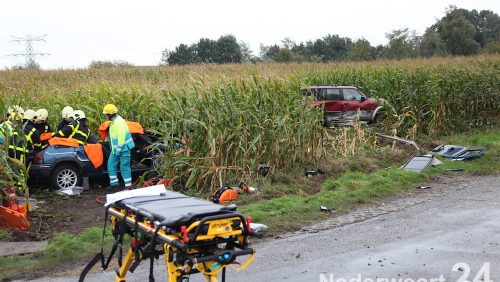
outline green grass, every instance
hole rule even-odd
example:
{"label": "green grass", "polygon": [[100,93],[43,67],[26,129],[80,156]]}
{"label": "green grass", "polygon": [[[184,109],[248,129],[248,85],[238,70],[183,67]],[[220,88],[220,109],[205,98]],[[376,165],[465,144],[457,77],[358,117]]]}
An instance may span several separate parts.
{"label": "green grass", "polygon": [[464,169],[464,172],[478,174],[494,174],[500,172],[500,129],[497,127],[493,127],[487,130],[476,131],[476,133],[468,135],[461,135],[449,137],[445,137],[438,141],[443,144],[448,144],[466,146],[472,148],[486,148],[486,153],[481,158],[467,161],[455,161],[441,158],[444,164],[439,168],[444,170],[457,168]]}
{"label": "green grass", "polygon": [[0,230],[0,241],[4,241],[5,240],[11,236],[11,232],[7,230]]}
{"label": "green grass", "polygon": [[269,232],[274,234],[278,231],[288,230],[292,230],[305,224],[321,218],[325,216],[320,210],[320,206],[325,206],[329,208],[333,208],[339,211],[346,210],[356,204],[369,202],[373,199],[393,195],[404,189],[412,187],[416,183],[422,182],[427,178],[426,174],[421,174],[405,171],[399,168],[388,168],[376,172],[367,174],[359,172],[349,172],[337,179],[329,179],[324,182],[319,193],[315,195],[307,196],[293,195],[280,197],[248,205],[240,208],[241,213],[252,216],[254,222],[264,223],[270,227]]}
{"label": "green grass", "polygon": [[[47,246],[44,250],[29,255],[19,256],[12,256],[0,257],[0,264],[2,267],[0,274],[0,280],[6,280],[25,275],[20,273],[40,272],[47,268],[52,268],[63,264],[69,262],[89,257],[97,253],[100,249],[102,234],[102,228],[94,227],[87,229],[81,234],[77,236],[63,233],[56,236]],[[113,239],[110,232],[107,232],[105,239],[105,250],[109,249],[112,243]]]}

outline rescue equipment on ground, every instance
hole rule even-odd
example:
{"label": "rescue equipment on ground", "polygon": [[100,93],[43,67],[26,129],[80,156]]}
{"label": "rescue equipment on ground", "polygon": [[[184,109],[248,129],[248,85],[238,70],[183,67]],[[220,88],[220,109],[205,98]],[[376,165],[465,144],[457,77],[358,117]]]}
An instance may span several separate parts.
{"label": "rescue equipment on ground", "polygon": [[[217,276],[220,272],[224,281],[226,267],[233,264],[239,265],[238,270],[244,269],[254,259],[254,250],[249,246],[248,237],[253,233],[250,227],[251,217],[245,218],[237,212],[235,205],[225,206],[216,204],[203,200],[187,196],[177,192],[167,191],[163,185],[116,193],[108,197],[108,205],[105,210],[105,223],[103,231],[103,242],[106,231],[106,225],[109,217],[113,234],[115,241],[106,260],[102,246],[100,251],[89,263],[81,273],[79,281],[84,281],[86,275],[96,263],[101,262],[102,269],[106,269],[116,252],[119,268],[116,272],[116,281],[126,281],[126,275],[129,270],[132,274],[142,261],[149,259],[149,281],[154,281],[153,269],[155,260],[164,254],[166,265],[167,276],[169,282],[187,281],[191,274],[202,273],[209,282],[217,281]],[[122,255],[124,238],[126,234],[132,239],[124,259]],[[249,255],[244,262],[236,262],[240,257]],[[119,193],[130,193],[125,195]]]}
{"label": "rescue equipment on ground", "polygon": [[209,196],[208,199],[209,200],[216,204],[228,205],[231,201],[236,201],[238,197],[238,191],[226,185],[215,191],[213,195]]}
{"label": "rescue equipment on ground", "polygon": [[3,188],[1,191],[2,200],[2,204],[0,207],[0,228],[4,228],[20,230],[28,230],[30,227],[28,220],[28,206],[29,201],[24,205],[20,203],[19,199],[16,194],[16,188]]}

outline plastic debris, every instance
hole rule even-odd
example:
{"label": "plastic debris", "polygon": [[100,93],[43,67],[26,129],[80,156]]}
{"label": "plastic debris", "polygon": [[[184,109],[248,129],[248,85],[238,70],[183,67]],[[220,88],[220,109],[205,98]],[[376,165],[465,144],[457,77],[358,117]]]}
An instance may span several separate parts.
{"label": "plastic debris", "polygon": [[252,235],[256,237],[262,238],[263,237],[263,233],[268,227],[267,225],[258,223],[250,223],[250,227],[252,231]]}
{"label": "plastic debris", "polygon": [[82,192],[84,188],[85,187],[76,186],[75,187],[67,188],[59,190],[58,193],[62,195],[71,195],[69,196],[76,195],[80,195]]}
{"label": "plastic debris", "polygon": [[486,149],[482,148],[470,148],[462,146],[452,145],[440,145],[435,147],[432,151],[441,156],[452,159],[462,161],[482,157],[485,153]]}
{"label": "plastic debris", "polygon": [[408,162],[401,167],[405,170],[409,170],[417,172],[420,172],[429,167],[433,162],[435,158],[433,156],[423,155],[421,156],[414,156],[407,161]]}
{"label": "plastic debris", "polygon": [[462,168],[452,168],[450,169],[446,169],[446,171],[453,172],[462,172],[465,170]]}
{"label": "plastic debris", "polygon": [[309,178],[316,176],[318,173],[318,171],[314,170],[308,170],[305,172],[305,176]]}
{"label": "plastic debris", "polygon": [[320,206],[320,211],[325,212],[329,212],[332,210],[324,206]]}

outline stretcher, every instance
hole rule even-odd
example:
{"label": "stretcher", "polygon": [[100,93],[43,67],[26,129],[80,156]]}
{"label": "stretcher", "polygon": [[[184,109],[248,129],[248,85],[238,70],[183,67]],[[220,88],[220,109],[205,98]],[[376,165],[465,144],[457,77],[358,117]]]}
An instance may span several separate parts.
{"label": "stretcher", "polygon": [[[102,250],[83,270],[79,281],[83,281],[88,271],[100,260],[103,269],[106,269],[114,254],[118,249],[118,262],[119,268],[116,272],[116,282],[126,281],[127,272],[133,272],[142,261],[149,259],[150,265],[149,281],[154,281],[153,270],[154,260],[164,255],[168,280],[169,282],[188,281],[191,274],[202,273],[208,282],[216,282],[219,272],[224,282],[226,266],[237,265],[237,270],[244,269],[253,260],[254,250],[249,245],[248,239],[252,232],[250,227],[251,218],[245,218],[237,212],[234,205],[224,206],[200,199],[187,196],[180,193],[166,190],[161,195],[138,196],[118,200],[108,205],[105,212],[106,222],[110,221],[115,241],[106,262]],[[122,259],[122,246],[125,234],[130,236],[130,245],[126,254]]]}

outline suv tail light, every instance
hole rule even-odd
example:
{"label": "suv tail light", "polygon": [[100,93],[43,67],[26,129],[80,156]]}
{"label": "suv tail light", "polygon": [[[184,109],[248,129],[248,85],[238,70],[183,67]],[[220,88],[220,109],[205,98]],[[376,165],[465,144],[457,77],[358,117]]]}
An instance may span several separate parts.
{"label": "suv tail light", "polygon": [[43,162],[43,156],[42,154],[39,154],[35,155],[35,156],[33,160],[33,163],[38,164],[44,163]]}

